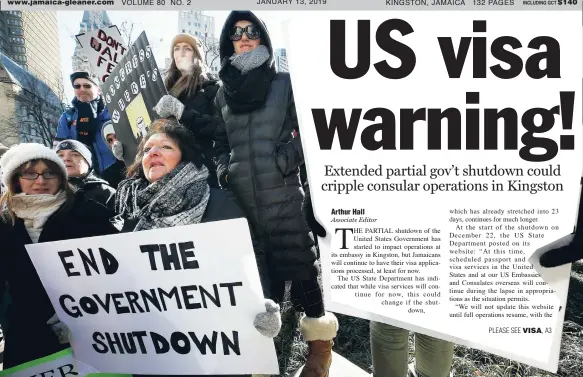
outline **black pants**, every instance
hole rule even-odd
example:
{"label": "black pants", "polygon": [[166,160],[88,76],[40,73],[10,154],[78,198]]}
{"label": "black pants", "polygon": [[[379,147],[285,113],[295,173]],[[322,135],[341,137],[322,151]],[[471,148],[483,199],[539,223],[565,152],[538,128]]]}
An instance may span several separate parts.
{"label": "black pants", "polygon": [[[312,280],[293,280],[291,283],[291,290],[290,294],[291,298],[291,302],[296,311],[304,311],[307,317],[316,318],[322,317],[325,313],[322,290],[316,276]],[[271,298],[277,303],[282,302],[285,294],[285,281],[276,281],[271,283]]]}

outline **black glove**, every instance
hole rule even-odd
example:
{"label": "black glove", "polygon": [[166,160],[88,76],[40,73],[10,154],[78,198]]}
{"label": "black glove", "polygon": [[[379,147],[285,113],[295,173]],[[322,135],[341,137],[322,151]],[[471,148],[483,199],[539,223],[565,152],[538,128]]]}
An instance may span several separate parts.
{"label": "black glove", "polygon": [[[576,233],[571,243],[567,245],[554,249],[548,251],[540,256],[540,265],[547,268],[560,266],[583,259],[583,246],[582,237]],[[579,226],[576,230],[579,231]]]}
{"label": "black glove", "polygon": [[311,199],[310,191],[308,184],[305,187],[305,195],[304,200],[302,204],[302,211],[304,219],[307,224],[315,234],[322,238],[326,237],[327,232],[326,231],[319,222],[315,219]]}

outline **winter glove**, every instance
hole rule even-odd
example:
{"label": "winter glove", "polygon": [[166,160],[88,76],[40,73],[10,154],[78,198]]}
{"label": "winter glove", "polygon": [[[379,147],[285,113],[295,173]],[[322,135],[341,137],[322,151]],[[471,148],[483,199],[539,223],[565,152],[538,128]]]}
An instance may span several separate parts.
{"label": "winter glove", "polygon": [[121,142],[117,140],[112,144],[112,152],[113,154],[118,160],[123,161],[123,146]]}
{"label": "winter glove", "polygon": [[310,190],[307,184],[305,187],[305,195],[304,199],[302,203],[302,212],[304,216],[305,221],[311,229],[313,233],[317,235],[322,238],[325,238],[327,233],[320,223],[316,220],[314,214],[311,199]]}
{"label": "winter glove", "polygon": [[58,338],[60,343],[63,344],[70,343],[71,333],[68,327],[58,319],[56,312],[53,317],[47,321],[47,324],[51,326],[51,328],[55,334]]}
{"label": "winter glove", "polygon": [[253,324],[256,329],[263,335],[270,338],[273,338],[278,335],[282,325],[280,310],[280,306],[271,300],[265,299],[265,305],[266,311],[257,314],[254,320]]}
{"label": "winter glove", "polygon": [[179,100],[174,97],[170,95],[164,95],[159,101],[157,105],[153,108],[159,116],[163,118],[167,118],[173,116],[177,119],[180,120],[185,107]]}
{"label": "winter glove", "polygon": [[[583,241],[581,236],[576,233],[570,244],[550,250],[541,255],[539,262],[542,267],[547,267],[547,268],[560,266],[583,259]],[[578,227],[576,231],[579,231]]]}

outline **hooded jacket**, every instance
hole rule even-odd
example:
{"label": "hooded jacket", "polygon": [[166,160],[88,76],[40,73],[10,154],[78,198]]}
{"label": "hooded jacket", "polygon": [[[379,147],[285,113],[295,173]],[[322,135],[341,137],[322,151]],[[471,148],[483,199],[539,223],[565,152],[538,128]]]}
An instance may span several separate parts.
{"label": "hooded jacket", "polygon": [[75,186],[80,191],[84,191],[84,197],[88,200],[92,200],[102,205],[111,211],[113,217],[114,213],[115,196],[116,190],[108,184],[108,182],[98,176],[93,171],[81,178],[69,178],[69,182]]}
{"label": "hooded jacket", "polygon": [[[272,79],[267,96],[262,107],[247,113],[235,113],[228,107],[223,85],[214,101],[222,119],[216,134],[215,143],[217,158],[217,172],[219,179],[232,189],[250,221],[255,236],[263,241],[270,275],[276,280],[308,280],[316,277],[317,271],[315,266],[316,256],[313,239],[302,215],[301,209],[304,193],[300,183],[299,168],[304,162],[301,142],[291,134],[293,130],[299,130],[289,74],[276,72]],[[233,11],[227,18],[220,35],[220,57],[223,70],[230,63],[228,59],[235,52],[230,36],[232,24],[240,20],[247,20],[257,25],[261,30],[261,41],[269,50],[270,58],[265,64],[273,65],[273,51],[268,31],[263,22],[250,11]]]}
{"label": "hooded jacket", "polygon": [[[103,139],[101,132],[104,123],[110,120],[110,115],[106,107],[104,106],[102,111],[97,114],[97,121],[99,125],[96,130],[93,144],[90,149],[97,159],[97,164],[96,168],[99,173],[103,172],[110,166],[116,162],[116,159],[106,143]],[[77,126],[78,116],[77,106],[79,102],[76,97],[72,102],[72,107],[64,112],[60,117],[55,138],[55,144],[63,140],[69,139],[78,140]]]}

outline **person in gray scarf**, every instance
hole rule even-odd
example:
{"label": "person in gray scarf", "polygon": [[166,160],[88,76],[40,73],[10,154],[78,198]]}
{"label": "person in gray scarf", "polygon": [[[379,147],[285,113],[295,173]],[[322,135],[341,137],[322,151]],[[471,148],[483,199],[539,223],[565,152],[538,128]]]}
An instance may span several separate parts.
{"label": "person in gray scarf", "polygon": [[275,71],[271,40],[265,24],[250,11],[234,11],[227,17],[221,33],[219,45],[221,64],[219,75],[223,83],[215,98],[217,113],[222,119],[215,134],[215,145],[217,160],[217,175],[222,186],[233,191],[251,224],[254,236],[261,242],[266,254],[270,297],[277,302],[282,302],[287,281],[291,281],[291,298],[295,308],[305,313],[300,322],[300,330],[309,347],[307,361],[299,377],[327,377],[332,360],[332,345],[338,329],[338,322],[334,314],[325,311],[318,275],[317,255],[312,234],[302,211],[305,195],[299,172],[305,163],[289,74]]}
{"label": "person in gray scarf", "polygon": [[[208,172],[202,153],[196,148],[198,144],[191,133],[174,118],[157,120],[152,123],[148,133],[139,144],[134,164],[128,167],[128,178],[120,183],[116,194],[115,205],[116,211],[119,215],[116,222],[120,225],[122,232],[138,231],[217,221],[245,217],[235,199],[219,188],[211,188],[207,182]],[[270,299],[265,299],[265,312],[258,313],[254,319],[253,325],[262,335],[272,338],[278,334],[281,326],[280,306]],[[255,249],[259,272],[261,278],[264,262],[261,258],[262,253]]]}

